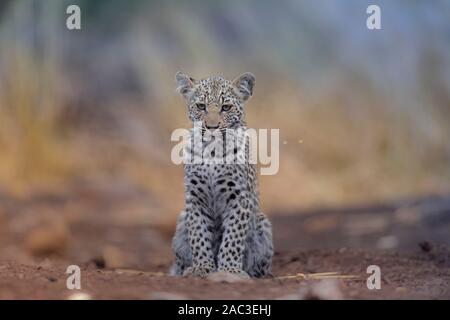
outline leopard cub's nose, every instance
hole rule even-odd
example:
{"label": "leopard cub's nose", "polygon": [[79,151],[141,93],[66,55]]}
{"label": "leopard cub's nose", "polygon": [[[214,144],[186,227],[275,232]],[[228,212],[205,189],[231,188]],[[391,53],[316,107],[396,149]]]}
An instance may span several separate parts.
{"label": "leopard cub's nose", "polygon": [[205,118],[204,120],[205,126],[209,129],[216,129],[219,127],[221,120],[219,109],[217,106],[214,105],[209,108]]}

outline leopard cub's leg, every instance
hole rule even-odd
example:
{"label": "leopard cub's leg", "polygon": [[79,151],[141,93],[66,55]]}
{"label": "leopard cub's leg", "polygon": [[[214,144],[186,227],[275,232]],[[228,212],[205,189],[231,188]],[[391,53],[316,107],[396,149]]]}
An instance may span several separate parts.
{"label": "leopard cub's leg", "polygon": [[216,269],[215,261],[213,251],[213,221],[206,208],[199,204],[187,201],[186,212],[187,242],[191,251],[192,260],[192,264],[182,272],[184,276],[194,276],[205,277]]}
{"label": "leopard cub's leg", "polygon": [[186,211],[182,211],[177,221],[176,229],[175,234],[173,238],[172,245],[172,249],[175,256],[175,260],[170,270],[171,275],[181,276],[187,268],[192,265],[192,254],[191,249],[189,245],[189,241],[187,223],[187,216]]}
{"label": "leopard cub's leg", "polygon": [[244,270],[252,277],[262,277],[271,276],[271,268],[273,253],[273,246],[271,225],[269,220],[263,213],[259,212],[256,216],[255,220],[251,221],[250,228],[246,242],[246,246],[244,254]]}
{"label": "leopard cub's leg", "polygon": [[222,240],[217,257],[218,266],[218,270],[240,275],[244,278],[249,278],[249,274],[243,270],[243,259],[245,247],[245,240],[246,240],[249,228],[250,212],[248,209],[241,207],[238,201],[232,197],[228,201],[230,205],[227,213],[224,218],[222,226],[223,230]]}

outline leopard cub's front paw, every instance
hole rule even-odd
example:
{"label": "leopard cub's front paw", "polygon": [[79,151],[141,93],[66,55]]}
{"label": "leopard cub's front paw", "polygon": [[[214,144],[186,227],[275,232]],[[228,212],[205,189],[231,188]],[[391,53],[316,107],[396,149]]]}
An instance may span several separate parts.
{"label": "leopard cub's front paw", "polygon": [[191,276],[205,278],[212,272],[213,272],[213,267],[209,265],[201,265],[197,266],[193,266],[189,267],[183,272],[183,276],[186,277],[193,277]]}
{"label": "leopard cub's front paw", "polygon": [[223,267],[218,270],[224,272],[237,276],[242,279],[250,279],[250,277],[248,273],[241,269],[236,268],[232,267]]}

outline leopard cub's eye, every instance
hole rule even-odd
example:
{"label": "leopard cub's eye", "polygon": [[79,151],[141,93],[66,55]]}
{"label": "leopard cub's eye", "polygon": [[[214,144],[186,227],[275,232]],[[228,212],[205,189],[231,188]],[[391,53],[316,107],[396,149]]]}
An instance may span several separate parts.
{"label": "leopard cub's eye", "polygon": [[230,110],[232,106],[233,105],[227,104],[223,105],[222,104],[221,110],[226,112]]}
{"label": "leopard cub's eye", "polygon": [[206,110],[206,105],[202,103],[197,103],[196,105],[199,110]]}

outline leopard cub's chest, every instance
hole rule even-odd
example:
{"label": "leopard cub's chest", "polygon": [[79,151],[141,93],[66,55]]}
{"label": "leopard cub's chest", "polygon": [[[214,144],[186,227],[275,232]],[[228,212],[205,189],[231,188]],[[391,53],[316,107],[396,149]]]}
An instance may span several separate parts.
{"label": "leopard cub's chest", "polygon": [[226,186],[231,187],[236,187],[238,183],[243,184],[244,182],[243,166],[231,165],[225,165],[221,164],[217,165],[209,164],[202,164],[200,165],[195,165],[185,166],[185,178],[188,183],[205,187],[209,190],[213,191],[222,189]]}
{"label": "leopard cub's chest", "polygon": [[220,215],[229,209],[232,201],[243,195],[244,197],[247,184],[241,166],[231,165],[215,165],[209,164],[207,165],[200,165],[186,166],[185,171],[186,195],[189,200],[193,198],[216,215]]}

